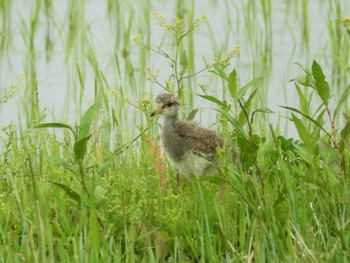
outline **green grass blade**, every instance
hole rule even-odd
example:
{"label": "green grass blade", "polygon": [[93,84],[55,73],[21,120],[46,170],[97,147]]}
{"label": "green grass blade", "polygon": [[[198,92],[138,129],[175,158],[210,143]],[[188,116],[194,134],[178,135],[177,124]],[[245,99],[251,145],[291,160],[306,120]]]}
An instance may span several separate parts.
{"label": "green grass blade", "polygon": [[65,160],[59,157],[55,156],[46,156],[43,158],[51,163],[58,165],[64,168],[65,169],[67,169],[74,173],[74,174],[79,175],[79,172],[77,168],[73,165],[69,163]]}
{"label": "green grass blade", "polygon": [[251,123],[253,123],[254,118],[255,114],[260,112],[261,113],[269,114],[270,113],[274,113],[273,111],[269,109],[264,107],[265,108],[260,108],[256,109],[252,112],[251,119]]}
{"label": "green grass blade", "polygon": [[310,112],[308,110],[309,106],[308,108],[308,103],[306,98],[303,93],[300,87],[297,82],[294,82],[296,88],[298,93],[299,101],[299,106],[301,110],[302,113],[307,114]]}
{"label": "green grass blade", "polygon": [[292,107],[284,106],[278,106],[288,110],[295,112],[301,115],[309,120],[316,125],[330,137],[332,137],[332,135],[323,128],[323,126],[311,117],[303,113],[297,109]]}
{"label": "green grass blade", "polygon": [[207,95],[205,95],[195,94],[205,99],[215,103],[216,104],[223,107],[224,108],[228,109],[227,103],[225,102],[220,101],[220,100],[213,96]]}
{"label": "green grass blade", "polygon": [[216,70],[210,70],[207,72],[211,72],[217,75],[223,79],[227,81],[228,81],[228,78],[225,72],[222,70],[218,68],[214,69]]}
{"label": "green grass blade", "polygon": [[264,79],[264,77],[260,77],[258,78],[257,78],[251,81],[245,85],[241,88],[240,88],[238,92],[237,99],[242,99],[245,95],[246,93],[249,89],[250,88],[260,81],[260,80]]}
{"label": "green grass blade", "polygon": [[310,152],[313,152],[315,145],[314,141],[313,141],[312,137],[304,123],[303,123],[301,119],[297,118],[293,113],[292,115],[292,119],[297,129],[298,133],[300,137],[303,141],[307,148]]}
{"label": "green grass blade", "polygon": [[49,182],[57,186],[63,190],[64,190],[67,195],[73,200],[78,202],[79,203],[81,202],[81,198],[79,194],[73,190],[68,186],[57,182]]}
{"label": "green grass blade", "polygon": [[334,111],[334,117],[335,119],[337,115],[343,106],[347,101],[348,98],[350,94],[350,84],[348,84],[348,85],[344,91],[339,101],[335,110]]}
{"label": "green grass blade", "polygon": [[225,110],[215,109],[219,112],[227,119],[238,132],[239,134],[240,135],[247,139],[248,137],[247,133],[245,131],[238,121],[231,115],[226,111]]}
{"label": "green grass blade", "polygon": [[74,136],[75,135],[75,131],[74,130],[70,125],[62,123],[43,123],[45,124],[41,124],[34,127],[32,128],[66,128],[73,132]]}

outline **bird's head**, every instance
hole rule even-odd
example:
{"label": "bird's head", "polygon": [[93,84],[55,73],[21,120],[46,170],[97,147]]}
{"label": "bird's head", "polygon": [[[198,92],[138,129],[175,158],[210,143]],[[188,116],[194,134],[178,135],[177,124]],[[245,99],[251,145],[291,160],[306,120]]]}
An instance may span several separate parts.
{"label": "bird's head", "polygon": [[179,108],[179,103],[178,99],[175,95],[168,93],[166,94],[161,94],[156,97],[156,104],[157,104],[156,108],[151,114],[151,116],[160,115],[166,117],[172,117],[177,116]]}

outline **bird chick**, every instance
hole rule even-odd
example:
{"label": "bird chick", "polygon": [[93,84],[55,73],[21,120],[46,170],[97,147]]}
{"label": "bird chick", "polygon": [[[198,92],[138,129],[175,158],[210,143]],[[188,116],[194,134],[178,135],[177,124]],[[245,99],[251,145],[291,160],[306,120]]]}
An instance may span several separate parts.
{"label": "bird chick", "polygon": [[164,119],[161,136],[165,152],[168,157],[174,164],[179,173],[188,177],[197,176],[202,176],[211,173],[212,168],[217,158],[217,153],[216,151],[218,147],[224,147],[225,143],[222,137],[215,132],[211,130],[200,127],[192,122],[180,120],[178,115],[180,106],[178,99],[174,94],[161,94],[157,96],[156,101],[157,106],[150,116],[161,115]]}

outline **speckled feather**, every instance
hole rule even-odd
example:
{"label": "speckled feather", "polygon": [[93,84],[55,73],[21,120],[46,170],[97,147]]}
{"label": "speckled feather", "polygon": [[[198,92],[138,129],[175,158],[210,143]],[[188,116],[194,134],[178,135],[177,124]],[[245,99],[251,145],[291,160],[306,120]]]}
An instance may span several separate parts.
{"label": "speckled feather", "polygon": [[178,121],[175,125],[177,134],[182,141],[184,145],[187,145],[186,149],[198,155],[203,156],[207,158],[213,158],[216,154],[216,149],[219,145],[221,148],[224,144],[224,140],[217,134],[213,131],[200,127],[191,122]]}
{"label": "speckled feather", "polygon": [[192,122],[179,120],[178,117],[179,103],[176,96],[169,94],[161,94],[157,96],[156,101],[158,108],[152,115],[156,113],[161,114],[164,118],[164,122],[162,126],[162,137],[164,149],[169,158],[173,161],[176,167],[181,171],[203,175],[208,168],[209,164],[204,161],[203,158],[211,162],[215,160],[217,147],[223,147],[225,143],[223,139],[218,134],[211,130],[200,127]]}

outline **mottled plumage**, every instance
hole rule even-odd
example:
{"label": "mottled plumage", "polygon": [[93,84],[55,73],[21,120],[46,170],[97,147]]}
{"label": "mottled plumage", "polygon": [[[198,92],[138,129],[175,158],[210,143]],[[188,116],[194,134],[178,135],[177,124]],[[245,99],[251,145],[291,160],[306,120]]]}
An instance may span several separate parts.
{"label": "mottled plumage", "polygon": [[210,163],[215,161],[217,147],[223,147],[225,143],[223,139],[218,134],[211,130],[200,127],[192,122],[178,120],[179,103],[177,97],[172,94],[161,94],[156,97],[157,108],[150,116],[157,114],[164,116],[164,122],[162,126],[162,133],[161,135],[165,152],[180,173],[187,176],[199,175],[200,176],[209,173]]}

